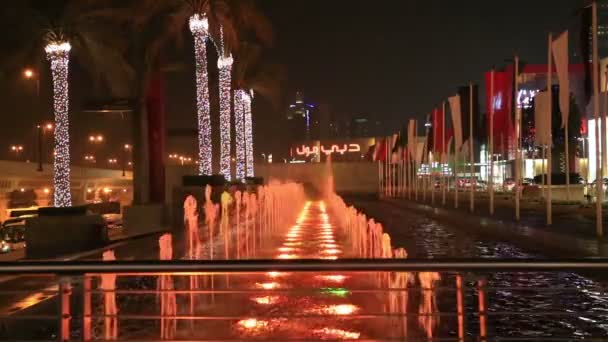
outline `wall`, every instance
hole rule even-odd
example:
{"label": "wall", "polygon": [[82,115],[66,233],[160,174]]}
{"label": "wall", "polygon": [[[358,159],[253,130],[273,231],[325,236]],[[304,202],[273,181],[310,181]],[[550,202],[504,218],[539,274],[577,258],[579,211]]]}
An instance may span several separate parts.
{"label": "wall", "polygon": [[[378,193],[378,167],[376,163],[364,162],[346,162],[344,163],[333,163],[329,166],[333,176],[334,188],[337,193]],[[284,181],[292,181],[306,183],[313,186],[316,190],[321,191],[325,189],[327,185],[329,172],[327,163],[314,163],[294,164],[275,163],[271,164],[255,164],[255,175],[264,178],[266,182],[273,179]]]}

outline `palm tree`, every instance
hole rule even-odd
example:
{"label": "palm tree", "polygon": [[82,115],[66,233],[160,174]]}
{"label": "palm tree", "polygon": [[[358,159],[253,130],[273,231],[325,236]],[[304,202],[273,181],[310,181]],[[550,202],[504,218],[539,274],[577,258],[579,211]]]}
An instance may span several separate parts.
{"label": "palm tree", "polygon": [[272,41],[272,33],[271,26],[264,16],[258,12],[251,0],[133,0],[126,2],[132,19],[131,33],[127,35],[132,43],[130,50],[129,59],[135,72],[135,85],[131,88],[136,89],[136,106],[134,113],[133,151],[134,155],[134,202],[143,203],[147,201],[147,185],[149,178],[149,173],[147,168],[148,152],[143,128],[148,124],[145,101],[149,79],[164,66],[164,51],[168,46],[183,45],[187,26],[193,34],[195,39],[195,54],[197,62],[197,103],[199,147],[199,172],[203,174],[211,174],[211,131],[209,110],[206,51],[206,40],[209,36],[213,42],[222,42],[224,47],[223,51],[237,52],[240,45],[240,37],[253,37],[264,45],[269,45]]}
{"label": "palm tree", "polygon": [[254,177],[254,168],[252,103],[255,93],[270,102],[275,109],[280,108],[282,84],[285,80],[286,76],[285,68],[280,64],[269,62],[262,58],[262,47],[258,44],[241,42],[235,70],[235,93],[234,97],[235,113],[236,148],[236,162],[237,178]]}
{"label": "palm tree", "polygon": [[70,58],[72,53],[84,68],[96,79],[104,79],[108,85],[115,83],[116,79],[111,79],[118,73],[106,71],[121,63],[122,57],[120,51],[108,43],[109,39],[104,24],[112,12],[103,6],[105,2],[98,0],[88,0],[72,1],[64,0],[50,4],[45,1],[24,1],[13,4],[0,20],[13,33],[6,45],[8,49],[7,56],[2,62],[3,70],[14,69],[21,60],[40,61],[44,52],[49,63],[53,84],[53,104],[55,120],[54,197],[54,206],[59,207],[71,206],[70,179],[69,103],[69,70]]}

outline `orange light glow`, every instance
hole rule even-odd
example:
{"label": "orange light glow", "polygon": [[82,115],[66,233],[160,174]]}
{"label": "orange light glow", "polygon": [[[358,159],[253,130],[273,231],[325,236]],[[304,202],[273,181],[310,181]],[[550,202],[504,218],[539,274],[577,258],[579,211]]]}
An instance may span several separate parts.
{"label": "orange light glow", "polygon": [[281,297],[279,296],[261,296],[257,297],[253,297],[252,300],[258,304],[263,305],[270,305],[275,304],[281,301]]}
{"label": "orange light glow", "polygon": [[277,249],[280,251],[278,252],[287,253],[297,251],[297,249],[292,247],[281,247]]}
{"label": "orange light glow", "polygon": [[319,275],[315,277],[315,278],[326,281],[329,281],[337,283],[342,283],[348,277],[344,275]]}
{"label": "orange light glow", "polygon": [[356,306],[351,304],[342,304],[338,305],[330,305],[322,309],[325,313],[339,315],[351,315],[358,311],[359,307]]}
{"label": "orange light glow", "polygon": [[295,259],[299,258],[299,256],[295,254],[294,254],[282,253],[284,254],[281,254],[276,258],[280,259],[284,259],[282,260],[289,259]]}
{"label": "orange light glow", "polygon": [[280,288],[281,286],[279,283],[275,282],[267,282],[265,283],[256,283],[256,287],[267,290],[270,290]]}
{"label": "orange light glow", "polygon": [[271,278],[276,278],[283,277],[290,274],[290,273],[285,272],[281,272],[271,271],[272,272],[267,272],[267,276]]}
{"label": "orange light glow", "polygon": [[319,258],[321,259],[328,260],[336,260],[339,258],[335,255],[331,255],[327,256],[323,256]]}
{"label": "orange light glow", "polygon": [[342,253],[342,251],[338,249],[327,249],[323,251],[324,254],[333,255]]}
{"label": "orange light glow", "polygon": [[302,242],[287,242],[283,244],[285,245],[283,246],[292,247],[297,247],[302,245]]}
{"label": "orange light glow", "polygon": [[342,340],[343,339],[349,340],[360,339],[360,332],[349,331],[343,330],[326,327],[322,329],[313,330],[315,335],[320,335],[321,338],[330,339],[338,339]]}
{"label": "orange light glow", "polygon": [[252,318],[248,318],[250,319],[245,319],[238,321],[238,325],[246,329],[252,330],[255,329],[259,329],[264,328],[268,326],[268,322],[263,320],[259,320]]}
{"label": "orange light glow", "polygon": [[319,245],[321,246],[319,247],[329,249],[337,248],[338,246],[337,244],[333,243],[323,243]]}

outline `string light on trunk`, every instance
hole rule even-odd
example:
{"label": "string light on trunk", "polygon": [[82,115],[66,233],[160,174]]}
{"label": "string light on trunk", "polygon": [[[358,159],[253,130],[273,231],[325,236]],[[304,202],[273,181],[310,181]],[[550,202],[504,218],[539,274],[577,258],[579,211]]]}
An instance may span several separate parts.
{"label": "string light on trunk", "polygon": [[64,41],[49,43],[45,48],[46,56],[51,65],[51,71],[53,83],[53,102],[55,122],[55,126],[54,135],[55,139],[54,164],[54,205],[57,207],[64,207],[71,206],[70,179],[69,105],[68,79],[69,61],[71,46],[69,42]]}
{"label": "string light on trunk", "polygon": [[208,32],[209,26],[208,20],[205,15],[195,14],[190,17],[189,26],[194,38],[195,55],[196,65],[196,88],[197,110],[198,146],[199,175],[212,175],[212,158],[211,127],[208,78],[206,42],[209,36]]}

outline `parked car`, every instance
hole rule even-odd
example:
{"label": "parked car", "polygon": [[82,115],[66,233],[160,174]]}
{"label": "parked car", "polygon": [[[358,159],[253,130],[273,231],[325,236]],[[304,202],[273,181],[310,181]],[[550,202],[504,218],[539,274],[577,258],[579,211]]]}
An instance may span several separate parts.
{"label": "parked car", "polygon": [[512,178],[507,178],[503,183],[503,190],[507,192],[513,191],[513,190],[515,186],[515,180]]}

